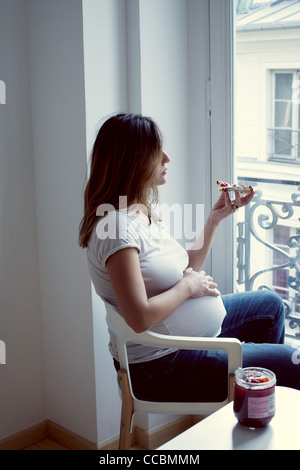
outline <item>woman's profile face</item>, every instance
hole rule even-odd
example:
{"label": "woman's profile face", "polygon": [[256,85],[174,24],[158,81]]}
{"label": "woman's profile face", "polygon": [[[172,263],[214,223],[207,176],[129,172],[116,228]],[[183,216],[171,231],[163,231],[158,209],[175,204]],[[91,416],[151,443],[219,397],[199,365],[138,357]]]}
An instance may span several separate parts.
{"label": "woman's profile face", "polygon": [[157,169],[156,178],[156,184],[157,186],[165,184],[167,180],[166,178],[167,172],[167,168],[166,164],[170,162],[170,158],[166,152],[162,151],[162,155],[161,162]]}

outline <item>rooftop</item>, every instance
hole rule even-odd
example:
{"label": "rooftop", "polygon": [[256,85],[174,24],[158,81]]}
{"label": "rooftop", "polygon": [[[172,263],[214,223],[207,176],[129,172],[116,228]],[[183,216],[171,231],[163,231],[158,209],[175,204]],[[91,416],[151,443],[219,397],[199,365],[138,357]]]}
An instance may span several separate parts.
{"label": "rooftop", "polygon": [[261,0],[236,0],[236,27],[237,31],[250,31],[272,29],[300,28],[300,0],[276,0],[271,1]]}

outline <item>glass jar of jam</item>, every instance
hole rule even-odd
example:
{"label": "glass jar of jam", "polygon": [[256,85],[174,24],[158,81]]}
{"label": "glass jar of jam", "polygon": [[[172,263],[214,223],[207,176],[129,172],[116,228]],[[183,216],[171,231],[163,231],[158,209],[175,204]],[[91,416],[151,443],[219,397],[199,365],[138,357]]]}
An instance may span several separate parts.
{"label": "glass jar of jam", "polygon": [[265,427],[271,420],[274,416],[275,412],[275,391],[276,377],[274,373],[267,369],[255,367],[249,367],[242,369],[238,369],[235,374],[234,410],[234,413],[240,424],[248,427],[257,428]]}

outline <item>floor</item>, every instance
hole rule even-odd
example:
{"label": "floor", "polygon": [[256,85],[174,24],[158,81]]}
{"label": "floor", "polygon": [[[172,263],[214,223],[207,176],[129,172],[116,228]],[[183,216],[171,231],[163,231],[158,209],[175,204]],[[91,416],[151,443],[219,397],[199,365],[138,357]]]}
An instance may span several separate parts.
{"label": "floor", "polygon": [[24,450],[71,450],[66,447],[62,445],[54,440],[50,438],[46,438],[33,444],[23,449]]}
{"label": "floor", "polygon": [[[23,449],[24,450],[71,450],[54,440],[50,438],[46,438],[33,444]],[[141,447],[137,446],[133,446],[130,450],[145,450]]]}

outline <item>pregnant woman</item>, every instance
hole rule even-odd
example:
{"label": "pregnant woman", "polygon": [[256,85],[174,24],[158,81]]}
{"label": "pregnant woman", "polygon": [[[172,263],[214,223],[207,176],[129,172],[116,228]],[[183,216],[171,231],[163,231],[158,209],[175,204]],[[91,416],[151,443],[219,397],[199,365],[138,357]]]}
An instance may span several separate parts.
{"label": "pregnant woman", "polygon": [[[243,342],[243,367],[258,366],[274,370],[278,384],[300,389],[300,366],[291,361],[295,350],[284,344],[284,306],[279,296],[269,291],[251,292],[221,295],[213,278],[201,269],[210,250],[217,228],[223,219],[233,214],[237,208],[249,204],[254,194],[252,190],[243,197],[237,190],[232,201],[227,191],[222,191],[209,216],[199,240],[187,251],[172,236],[166,226],[153,211],[153,206],[158,200],[158,186],[165,184],[167,180],[167,169],[170,159],[163,149],[163,140],[159,129],[151,118],[133,114],[118,114],[106,120],[98,132],[92,152],[90,172],[84,195],[84,215],[80,225],[79,244],[86,249],[90,275],[97,294],[104,300],[114,306],[133,330],[142,332],[148,329],[165,334],[189,336],[224,337],[235,337]],[[130,343],[127,348],[134,392],[137,398],[164,401],[222,401],[227,395],[227,355],[221,351],[192,351],[154,348]],[[119,368],[117,349],[112,336],[109,346],[116,369]]]}

